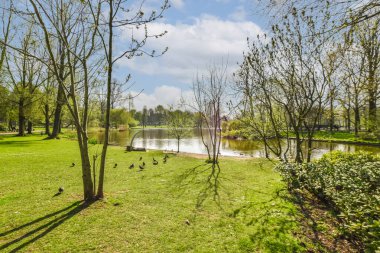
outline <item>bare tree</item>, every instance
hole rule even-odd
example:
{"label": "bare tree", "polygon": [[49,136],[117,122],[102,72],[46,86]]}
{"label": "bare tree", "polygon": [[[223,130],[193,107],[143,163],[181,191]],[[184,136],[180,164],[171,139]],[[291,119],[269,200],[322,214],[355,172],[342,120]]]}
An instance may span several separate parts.
{"label": "bare tree", "polygon": [[[277,24],[272,27],[272,34],[262,37],[251,46],[248,54],[246,54],[244,63],[238,75],[243,78],[238,86],[244,100],[244,105],[247,109],[245,114],[246,120],[252,122],[251,126],[259,133],[260,137],[271,151],[282,160],[287,160],[286,154],[290,146],[283,147],[280,139],[285,132],[287,138],[290,129],[294,136],[295,147],[294,160],[299,163],[305,160],[310,161],[312,149],[312,141],[318,121],[326,103],[326,91],[330,80],[336,68],[332,66],[329,59],[337,47],[327,43],[327,39],[323,31],[327,29],[329,18],[328,14],[322,21],[314,21],[313,16],[304,11],[299,12],[294,8],[292,13],[284,19],[281,24]],[[304,155],[302,144],[306,141],[306,151]],[[277,140],[269,145],[268,138]],[[253,115],[254,112],[260,115]]]}
{"label": "bare tree", "polygon": [[[1,25],[2,28],[1,32],[2,36],[0,38],[3,43],[0,43],[0,78],[1,76],[4,62],[7,50],[6,45],[9,41],[10,37],[11,26],[12,20],[12,12],[10,11],[6,11],[6,7],[2,5],[1,16],[1,20],[2,24]],[[9,9],[12,5],[12,1],[9,1],[10,5]]]}
{"label": "bare tree", "polygon": [[182,111],[178,108],[174,110],[174,106],[169,106],[169,108],[167,111],[166,118],[166,122],[169,129],[171,133],[177,140],[177,153],[179,153],[180,149],[180,142],[183,137],[187,135],[191,126],[191,119],[190,115],[186,111]]}
{"label": "bare tree", "polygon": [[380,14],[380,4],[378,0],[343,0],[339,1],[319,0],[315,1],[293,0],[260,0],[269,11],[275,17],[287,15],[294,8],[299,9],[297,10],[313,11],[318,15],[319,11],[324,11],[329,10],[330,14],[335,20],[335,22],[331,23],[330,31],[335,32],[346,28],[350,28],[368,20],[375,20],[379,18]]}
{"label": "bare tree", "polygon": [[[101,65],[102,58],[97,57],[96,53],[98,45],[96,33],[96,24],[88,22],[90,17],[90,11],[88,7],[80,2],[72,0],[57,0],[53,1],[35,0],[30,0],[29,2],[32,8],[31,12],[35,22],[43,35],[44,46],[46,47],[48,54],[49,69],[58,83],[59,89],[63,90],[64,99],[75,124],[80,152],[82,165],[82,174],[84,197],[85,201],[91,201],[94,199],[93,184],[91,173],[91,166],[88,145],[88,137],[87,132],[89,112],[89,93],[93,82],[97,77],[98,70]],[[58,55],[53,51],[58,44]],[[59,43],[54,44],[58,39]]]}
{"label": "bare tree", "polygon": [[[218,65],[214,64],[208,68],[206,73],[202,75],[197,75],[193,83],[193,89],[195,101],[195,107],[196,111],[201,117],[201,129],[202,139],[208,153],[209,160],[213,165],[217,164],[220,151],[221,135],[221,126],[223,106],[222,108],[226,88],[228,85],[228,81],[227,64]],[[207,132],[207,141],[203,135],[203,127]]]}
{"label": "bare tree", "polygon": [[365,84],[365,88],[367,93],[368,105],[368,126],[367,128],[369,132],[373,132],[377,130],[377,101],[380,90],[380,81],[378,78],[380,71],[380,19],[375,20],[371,20],[363,22],[352,32],[354,46],[355,47],[357,46],[361,53],[364,57],[365,61],[365,71],[366,75]]}
{"label": "bare tree", "polygon": [[[157,54],[155,50],[148,52],[143,50],[148,39],[161,37],[166,34],[166,30],[158,34],[149,34],[147,25],[162,17],[163,12],[169,7],[168,0],[164,0],[159,12],[153,11],[148,14],[144,14],[143,7],[144,1],[135,9],[131,10],[128,2],[124,0],[114,0],[100,1],[95,5],[89,0],[85,2],[90,7],[97,33],[100,38],[103,51],[105,56],[107,67],[107,93],[105,117],[105,134],[101,156],[99,176],[99,181],[97,193],[97,198],[103,198],[104,176],[107,150],[108,146],[109,138],[110,119],[112,87],[113,68],[116,62],[123,58],[131,59],[136,56],[141,56],[145,54],[154,57],[163,54],[167,49],[162,52]],[[117,56],[114,52],[114,36],[123,28],[139,30],[143,30],[142,37],[135,37],[132,32],[128,48],[121,51]],[[107,10],[107,15],[103,16],[103,10]],[[100,15],[100,21],[98,18]]]}

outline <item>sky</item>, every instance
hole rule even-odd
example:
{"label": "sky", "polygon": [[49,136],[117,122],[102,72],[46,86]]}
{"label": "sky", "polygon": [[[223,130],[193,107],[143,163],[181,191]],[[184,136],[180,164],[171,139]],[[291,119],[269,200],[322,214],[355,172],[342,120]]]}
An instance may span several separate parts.
{"label": "sky", "polygon": [[[131,94],[136,94],[143,90],[141,94],[134,99],[134,107],[140,111],[145,104],[150,109],[160,104],[164,106],[176,104],[182,96],[186,98],[191,97],[192,92],[191,88],[193,80],[197,73],[201,74],[212,64],[218,64],[222,62],[228,62],[228,70],[231,75],[237,68],[243,57],[243,52],[247,50],[247,37],[254,38],[265,32],[266,22],[264,15],[259,15],[261,6],[255,5],[256,0],[170,0],[171,7],[164,14],[164,18],[148,26],[148,31],[153,34],[158,34],[167,30],[167,35],[157,39],[151,39],[146,45],[146,51],[156,50],[158,52],[168,47],[168,51],[162,56],[155,58],[144,56],[131,59],[124,58],[119,61],[115,69],[115,78],[121,80],[131,73],[133,86],[130,90]],[[124,31],[116,39],[116,51],[121,50],[128,42],[130,31]],[[144,7],[147,13],[159,5],[161,0],[146,0]]]}

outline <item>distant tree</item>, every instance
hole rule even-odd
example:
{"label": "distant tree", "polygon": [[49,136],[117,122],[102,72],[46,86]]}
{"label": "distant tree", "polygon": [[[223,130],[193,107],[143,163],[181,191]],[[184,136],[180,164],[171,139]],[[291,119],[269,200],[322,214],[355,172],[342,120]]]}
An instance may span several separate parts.
{"label": "distant tree", "polygon": [[112,125],[116,128],[118,128],[120,124],[121,125],[125,125],[128,123],[129,117],[129,113],[123,108],[119,108],[121,109],[111,109],[111,113],[110,118],[111,125]]}
{"label": "distant tree", "polygon": [[[27,55],[28,54],[35,54],[38,49],[35,39],[33,36],[34,28],[31,26],[25,30],[25,33],[21,33],[21,48],[23,52],[27,52],[27,54],[14,50],[8,50],[6,57],[5,55],[8,80],[7,84],[12,92],[12,102],[17,104],[18,108],[18,136],[25,136],[25,127],[28,123],[28,133],[32,134],[31,108],[37,100],[38,100],[42,97],[38,95],[38,89],[44,82],[44,69],[42,64],[34,58]],[[28,109],[30,113],[27,113]]]}
{"label": "distant tree", "polygon": [[175,109],[174,106],[170,106],[168,110],[167,109],[166,119],[166,123],[169,129],[172,136],[174,136],[177,140],[177,153],[179,153],[180,149],[180,143],[181,139],[189,133],[189,129],[192,125],[191,117],[189,117],[189,114],[183,111],[179,110],[179,108]]}
{"label": "distant tree", "polygon": [[164,123],[165,117],[165,109],[162,105],[158,105],[154,110],[154,111],[156,115],[156,125],[162,125]]}
{"label": "distant tree", "polygon": [[140,121],[144,129],[146,127],[148,120],[148,110],[146,106],[144,106],[142,111],[141,120],[142,121]]}
{"label": "distant tree", "polygon": [[364,87],[366,91],[367,95],[368,107],[368,124],[367,128],[369,132],[374,132],[378,129],[377,108],[377,103],[380,91],[380,77],[379,79],[380,71],[380,19],[375,19],[361,22],[356,28],[352,30],[352,40],[353,46],[355,50],[359,50],[364,57],[365,62],[365,69],[364,67],[365,74]]}

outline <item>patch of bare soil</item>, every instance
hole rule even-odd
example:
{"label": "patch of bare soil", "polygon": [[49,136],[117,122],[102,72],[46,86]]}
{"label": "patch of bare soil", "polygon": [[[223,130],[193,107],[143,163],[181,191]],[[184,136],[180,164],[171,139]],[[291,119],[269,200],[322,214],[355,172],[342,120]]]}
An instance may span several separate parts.
{"label": "patch of bare soil", "polygon": [[307,192],[301,191],[293,192],[294,201],[300,210],[301,215],[299,218],[300,225],[301,223],[302,234],[297,234],[301,241],[303,241],[309,253],[325,252],[350,253],[364,252],[363,246],[360,242],[349,239],[344,236],[339,229],[339,218],[335,215],[333,211],[322,202]]}

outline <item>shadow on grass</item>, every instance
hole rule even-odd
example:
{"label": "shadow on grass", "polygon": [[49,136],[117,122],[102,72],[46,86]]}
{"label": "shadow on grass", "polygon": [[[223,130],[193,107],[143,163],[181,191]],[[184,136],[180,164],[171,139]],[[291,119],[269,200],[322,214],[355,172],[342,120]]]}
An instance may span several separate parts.
{"label": "shadow on grass", "polygon": [[[32,243],[40,239],[49,233],[56,228],[63,224],[63,223],[91,205],[91,203],[86,203],[81,201],[77,201],[67,207],[39,218],[27,223],[7,231],[0,233],[0,238],[23,229],[27,230],[30,226],[30,229],[24,234],[0,246],[0,252],[12,246],[18,246],[8,252],[16,252],[22,249]],[[36,224],[40,224],[37,228],[31,227]],[[18,245],[22,240],[27,240],[25,241]],[[55,219],[49,220],[52,216]]]}
{"label": "shadow on grass", "polygon": [[255,201],[249,202],[235,209],[229,216],[233,218],[238,218],[243,220],[248,230],[248,239],[239,243],[241,248],[251,251],[255,251],[258,249],[265,249],[264,252],[303,252],[304,247],[294,235],[294,232],[297,226],[297,211],[283,195],[284,189],[280,189],[268,200],[258,202]]}
{"label": "shadow on grass", "polygon": [[183,173],[176,178],[175,183],[176,189],[179,194],[183,195],[188,187],[191,188],[195,185],[199,186],[200,190],[197,196],[196,205],[197,209],[201,207],[204,202],[209,198],[212,198],[220,207],[220,196],[219,192],[221,183],[220,180],[220,174],[221,170],[219,164],[209,164],[201,164],[188,169]]}
{"label": "shadow on grass", "polygon": [[[29,146],[34,143],[43,141],[42,139],[40,140],[21,140],[18,138],[18,140],[12,139],[14,137],[18,137],[20,136],[12,136],[12,137],[1,139],[0,137],[0,146]],[[25,138],[23,137],[19,137],[21,138]],[[26,138],[27,138],[27,136],[25,137]]]}

